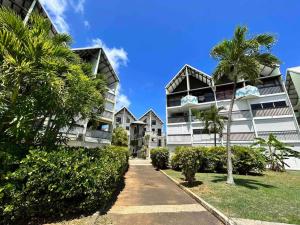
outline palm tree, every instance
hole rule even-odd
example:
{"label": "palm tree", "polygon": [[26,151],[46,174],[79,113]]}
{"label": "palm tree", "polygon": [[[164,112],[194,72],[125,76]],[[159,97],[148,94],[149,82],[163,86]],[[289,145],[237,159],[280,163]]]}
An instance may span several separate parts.
{"label": "palm tree", "polygon": [[210,109],[201,111],[195,110],[192,111],[193,115],[198,119],[202,121],[204,121],[204,129],[208,131],[209,132],[213,132],[214,134],[214,146],[216,146],[216,139],[217,139],[216,135],[219,134],[221,137],[224,127],[225,127],[225,123],[224,122],[228,119],[226,116],[220,115],[220,111],[224,109],[225,108],[221,107],[218,108],[214,105],[212,105]]}
{"label": "palm tree", "polygon": [[233,92],[229,109],[227,127],[226,150],[227,148],[227,184],[234,184],[232,172],[232,161],[231,159],[232,155],[230,145],[231,121],[232,111],[235,99],[237,82],[241,80],[248,80],[253,83],[260,77],[260,69],[261,65],[272,67],[276,66],[280,62],[275,56],[270,53],[271,48],[275,42],[274,36],[267,34],[260,34],[250,38],[247,38],[248,30],[246,26],[238,26],[234,32],[233,38],[229,40],[225,40],[216,45],[211,52],[211,56],[219,62],[213,74],[213,77],[216,82],[222,78],[226,78],[233,82]]}
{"label": "palm tree", "polygon": [[300,157],[300,153],[290,148],[291,146],[280,141],[277,138],[274,134],[270,133],[267,139],[260,138],[256,138],[256,142],[252,145],[259,145],[264,151],[268,161],[271,170],[278,171],[285,171],[285,166],[289,166],[288,164],[283,161],[291,157],[295,157],[299,158]]}

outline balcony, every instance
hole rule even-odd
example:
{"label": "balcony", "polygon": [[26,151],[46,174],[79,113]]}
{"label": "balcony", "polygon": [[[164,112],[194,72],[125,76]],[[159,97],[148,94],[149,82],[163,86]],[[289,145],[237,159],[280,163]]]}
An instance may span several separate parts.
{"label": "balcony", "polygon": [[[194,143],[205,142],[214,142],[214,134],[194,134],[193,137],[193,141]],[[218,133],[216,136],[216,141],[219,142],[220,142],[220,138]]]}
{"label": "balcony", "polygon": [[254,117],[260,117],[273,116],[288,115],[292,115],[292,110],[288,107],[282,107],[280,108],[261,109],[253,110],[252,111]]}
{"label": "balcony", "polygon": [[87,129],[86,134],[85,136],[89,138],[93,138],[102,139],[111,140],[112,135],[111,132],[98,130],[88,130]]}
{"label": "balcony", "polygon": [[168,135],[168,140],[167,138],[168,144],[191,144],[191,135],[189,134],[178,134],[176,135]]}
{"label": "balcony", "polygon": [[281,85],[271,85],[265,86],[261,85],[263,86],[258,86],[258,88],[260,95],[265,95],[279,93],[283,92],[283,89]]}
{"label": "balcony", "polygon": [[115,101],[115,95],[109,92],[106,92],[105,98],[111,101]]}
{"label": "balcony", "polygon": [[280,141],[299,141],[300,139],[300,135],[298,131],[296,130],[290,130],[288,131],[262,131],[258,132],[258,135],[260,138],[267,139],[270,133],[271,133],[277,137]]}
{"label": "balcony", "polygon": [[[237,132],[235,133],[231,133],[230,136],[230,140],[233,141],[253,141],[255,137],[255,133],[253,132]],[[227,135],[225,132],[223,135],[223,140],[226,141]]]}
{"label": "balcony", "polygon": [[101,115],[101,117],[106,118],[110,120],[114,119],[113,118],[113,113],[105,110]]}
{"label": "balcony", "polygon": [[187,122],[189,121],[189,117],[187,116],[171,116],[173,117],[168,117],[168,123],[180,123]]}
{"label": "balcony", "polygon": [[[233,111],[232,114],[232,118],[233,120],[238,119],[247,119],[251,118],[251,115],[250,110],[242,110],[238,111]],[[228,117],[228,112],[220,112],[220,115]]]}

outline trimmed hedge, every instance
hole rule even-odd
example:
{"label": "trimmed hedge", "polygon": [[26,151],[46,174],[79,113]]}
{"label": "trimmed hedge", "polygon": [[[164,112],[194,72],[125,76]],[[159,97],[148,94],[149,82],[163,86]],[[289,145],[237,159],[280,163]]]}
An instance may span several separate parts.
{"label": "trimmed hedge", "polygon": [[[222,173],[226,172],[226,163],[227,155],[226,148],[222,146],[212,147],[206,147],[200,146],[198,147],[177,147],[171,159],[171,163],[172,169],[177,170],[182,170],[183,166],[183,154],[187,151],[191,151],[190,149],[197,152],[199,164],[198,171],[201,172],[211,172]],[[243,146],[232,146],[232,151],[233,157],[232,159],[234,167],[234,173],[243,174],[247,174],[251,172],[260,173],[264,171],[266,167],[266,159],[263,153],[258,148],[254,148]]]}
{"label": "trimmed hedge", "polygon": [[158,169],[163,169],[167,168],[169,159],[169,152],[167,148],[159,147],[157,148],[151,149],[150,154],[151,161],[153,166]]}
{"label": "trimmed hedge", "polygon": [[57,218],[64,216],[80,213],[91,212],[105,209],[110,203],[128,167],[128,149],[123,147],[106,146],[108,147],[90,149],[80,148],[60,147],[54,150],[46,150],[41,148],[31,149],[25,159],[22,160],[18,169],[8,176],[6,184],[0,188],[0,210],[1,224],[23,224],[34,218]]}

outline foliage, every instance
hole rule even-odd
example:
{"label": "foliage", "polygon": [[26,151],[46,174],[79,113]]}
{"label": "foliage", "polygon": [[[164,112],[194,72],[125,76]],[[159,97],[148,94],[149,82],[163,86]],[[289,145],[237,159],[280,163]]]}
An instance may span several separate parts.
{"label": "foliage", "polygon": [[128,152],[127,148],[108,146],[100,149],[91,149],[64,147],[60,147],[57,149],[34,148],[30,150],[29,154],[22,160],[19,168],[11,174],[7,174],[7,180],[6,184],[0,187],[0,214],[2,219],[0,224],[20,224],[34,218],[47,218],[51,217],[56,218],[77,213],[91,212],[97,210],[101,210],[108,206],[128,166]]}
{"label": "foliage", "polygon": [[180,160],[182,164],[182,173],[185,177],[185,180],[190,184],[192,184],[195,180],[195,175],[199,168],[202,160],[203,155],[197,148],[189,147],[191,148],[186,148],[186,149],[182,151],[180,155],[181,155]]}
{"label": "foliage", "polygon": [[192,111],[193,115],[198,119],[202,121],[204,121],[204,129],[210,133],[213,133],[214,135],[214,145],[216,146],[217,139],[216,134],[222,135],[225,124],[224,123],[227,119],[227,117],[222,115],[220,115],[220,111],[225,109],[223,108],[225,107],[220,107],[218,108],[214,105],[212,105],[210,109],[201,111],[195,110]]}
{"label": "foliage", "polygon": [[290,166],[284,161],[287,159],[291,157],[300,158],[300,153],[290,148],[290,146],[278,140],[276,136],[274,134],[270,133],[267,139],[260,138],[256,138],[256,143],[253,145],[259,145],[265,153],[267,157],[268,163],[271,170],[278,171],[285,171],[285,166]]}
{"label": "foliage", "polygon": [[270,67],[274,67],[281,62],[276,57],[270,53],[270,51],[275,42],[274,36],[267,34],[260,34],[250,38],[247,38],[248,30],[246,26],[239,26],[235,29],[233,38],[230,40],[224,40],[214,47],[211,52],[211,56],[219,62],[213,74],[213,78],[216,83],[225,79],[226,79],[233,83],[233,92],[229,109],[227,127],[227,138],[226,142],[227,154],[227,184],[234,184],[232,173],[233,170],[231,156],[232,154],[230,146],[231,122],[232,111],[235,99],[237,82],[241,80],[248,80],[252,83],[255,83],[258,79],[260,75],[260,69],[261,65]]}
{"label": "foliage", "polygon": [[1,93],[0,98],[1,102],[0,107],[0,142],[5,142],[30,146],[33,145],[52,145],[66,141],[66,137],[60,134],[60,130],[67,127],[70,131],[76,122],[74,118],[80,119],[91,118],[103,111],[104,93],[106,89],[106,83],[101,76],[94,76],[91,72],[91,66],[84,63],[69,47],[72,38],[66,34],[49,35],[51,29],[51,25],[49,21],[43,17],[34,14],[29,18],[28,26],[24,25],[22,19],[10,10],[4,8],[0,8],[0,87]]}
{"label": "foliage", "polygon": [[167,148],[159,147],[151,149],[150,154],[151,161],[153,166],[158,169],[163,169],[167,168],[169,159],[169,152]]}
{"label": "foliage", "polygon": [[[171,160],[171,165],[173,169],[178,170],[183,170],[185,161],[183,160],[187,154],[193,155],[197,160],[198,166],[197,171],[204,172],[211,172],[224,173],[226,170],[226,151],[225,147],[220,146],[212,147],[206,147],[202,146],[196,147],[182,147],[184,146],[176,148]],[[266,158],[263,153],[259,148],[252,148],[244,146],[232,146],[233,158],[234,170],[233,172],[241,174],[247,174],[251,172],[259,173],[264,172],[266,164]]]}
{"label": "foliage", "polygon": [[265,170],[266,166],[266,157],[261,150],[262,149],[242,146],[237,146],[237,145],[232,147],[233,155],[233,159],[234,171],[239,174],[246,175],[250,172],[261,173]]}
{"label": "foliage", "polygon": [[112,144],[118,146],[128,146],[128,135],[125,129],[121,127],[118,127],[113,130],[112,139]]}

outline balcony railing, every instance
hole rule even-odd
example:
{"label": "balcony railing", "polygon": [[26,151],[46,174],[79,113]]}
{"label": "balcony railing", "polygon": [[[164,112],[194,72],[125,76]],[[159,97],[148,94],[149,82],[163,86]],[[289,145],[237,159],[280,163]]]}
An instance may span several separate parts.
{"label": "balcony railing", "polygon": [[113,113],[105,110],[101,115],[101,117],[102,117],[112,120],[113,118]]}
{"label": "balcony railing", "polygon": [[181,134],[177,135],[168,135],[168,143],[171,144],[187,144],[191,143],[191,135],[189,134]]}
{"label": "balcony railing", "polygon": [[[235,133],[231,133],[230,136],[230,140],[233,141],[253,141],[255,137],[255,133],[253,132],[237,132]],[[223,135],[223,140],[226,141],[227,135],[225,132]]]}
{"label": "balcony railing", "polygon": [[284,141],[299,141],[300,139],[300,135],[298,131],[296,130],[291,130],[287,131],[262,131],[258,132],[258,135],[260,138],[267,139],[270,133],[271,133],[276,136],[279,140]]}
{"label": "balcony railing", "polygon": [[281,85],[275,85],[273,86],[258,86],[259,91],[260,95],[264,95],[278,93],[283,92],[283,89]]}
{"label": "balcony railing", "polygon": [[[214,142],[214,134],[194,134],[193,137],[193,142]],[[220,142],[220,138],[218,133],[216,136],[216,141],[219,142]]]}
{"label": "balcony railing", "polygon": [[187,116],[175,116],[171,117],[168,117],[168,123],[176,123],[187,122],[189,121],[189,117]]}
{"label": "balcony railing", "polygon": [[290,115],[292,114],[292,110],[288,107],[281,107],[283,108],[278,108],[262,109],[252,110],[253,114],[254,117],[258,117],[273,116],[286,115]]}
{"label": "balcony railing", "polygon": [[115,99],[115,95],[109,92],[106,92],[106,97],[105,95],[106,99],[108,99],[112,101],[116,100]]}
{"label": "balcony railing", "polygon": [[106,131],[94,130],[87,130],[86,133],[86,135],[84,136],[89,137],[101,139],[105,139],[110,140],[112,135],[111,132]]}
{"label": "balcony railing", "polygon": [[[238,119],[242,119],[251,118],[251,115],[250,110],[242,110],[238,111],[233,111],[232,114],[232,118],[233,120]],[[228,117],[228,112],[221,112],[220,115]]]}

